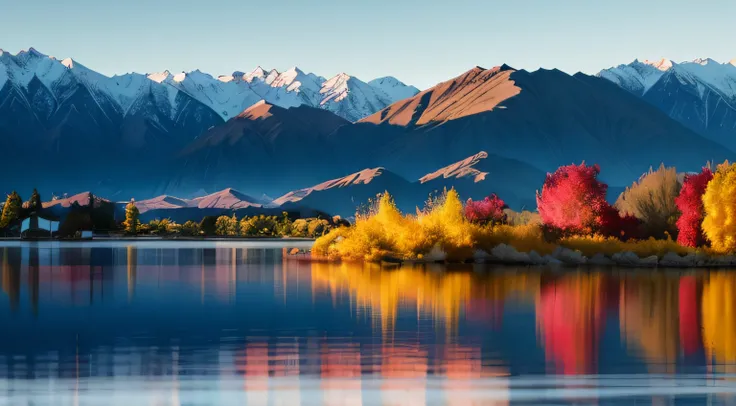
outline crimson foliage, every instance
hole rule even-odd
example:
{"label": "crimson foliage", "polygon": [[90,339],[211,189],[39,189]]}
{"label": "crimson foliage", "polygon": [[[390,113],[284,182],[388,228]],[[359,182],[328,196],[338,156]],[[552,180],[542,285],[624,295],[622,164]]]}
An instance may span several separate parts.
{"label": "crimson foliage", "polygon": [[465,217],[471,222],[481,224],[494,224],[505,223],[506,215],[503,210],[508,207],[503,200],[496,195],[493,194],[479,201],[468,200],[465,205]]}
{"label": "crimson foliage", "polygon": [[704,243],[702,228],[702,223],[704,216],[704,208],[702,198],[708,184],[713,177],[712,171],[708,168],[703,168],[701,173],[693,175],[687,175],[684,180],[679,196],[675,199],[675,203],[681,214],[676,223],[678,230],[678,243],[684,246],[692,247],[696,247]]}
{"label": "crimson foliage", "polygon": [[545,226],[558,229],[566,233],[585,234],[596,233],[623,238],[637,237],[639,223],[637,219],[631,216],[621,217],[618,211],[606,201],[607,185],[597,179],[601,168],[597,165],[587,166],[583,163],[579,165],[570,165],[561,167],[552,174],[548,174],[541,192],[537,194],[537,200],[538,210]]}

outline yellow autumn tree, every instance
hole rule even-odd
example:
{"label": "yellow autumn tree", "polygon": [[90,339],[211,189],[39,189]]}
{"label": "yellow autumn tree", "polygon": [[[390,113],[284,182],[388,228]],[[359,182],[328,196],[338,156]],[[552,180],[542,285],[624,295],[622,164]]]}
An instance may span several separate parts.
{"label": "yellow autumn tree", "polygon": [[736,251],[736,164],[731,164],[727,161],[719,166],[713,178],[708,184],[703,197],[703,202],[705,214],[702,227],[706,237],[711,243],[712,248],[719,253],[730,253]]}
{"label": "yellow autumn tree", "polygon": [[133,235],[137,234],[139,223],[140,223],[138,218],[140,213],[133,198],[130,202],[125,208],[125,215],[126,217],[123,226],[126,233]]}

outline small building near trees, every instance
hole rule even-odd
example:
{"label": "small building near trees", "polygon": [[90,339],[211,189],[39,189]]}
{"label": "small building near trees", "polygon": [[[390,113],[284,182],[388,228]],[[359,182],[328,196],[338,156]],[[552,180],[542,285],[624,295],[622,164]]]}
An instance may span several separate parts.
{"label": "small building near trees", "polygon": [[59,219],[56,217],[48,213],[41,213],[33,211],[21,220],[21,239],[51,239],[58,230],[59,226]]}

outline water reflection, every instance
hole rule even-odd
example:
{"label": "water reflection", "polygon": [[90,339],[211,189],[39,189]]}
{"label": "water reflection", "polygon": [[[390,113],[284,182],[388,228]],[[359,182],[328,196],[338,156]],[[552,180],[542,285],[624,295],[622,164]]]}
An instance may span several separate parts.
{"label": "water reflection", "polygon": [[[3,300],[0,300],[0,322],[5,327],[0,339],[0,393],[28,396],[23,387],[41,397],[52,390],[46,381],[60,380],[74,399],[93,402],[101,387],[119,394],[133,386],[146,403],[160,398],[164,404],[179,404],[203,395],[206,403],[217,393],[217,403],[362,405],[371,404],[413,404],[502,405],[513,400],[555,399],[559,402],[640,396],[654,402],[672,395],[712,401],[732,399],[734,387],[724,374],[736,371],[736,315],[733,311],[736,276],[727,270],[718,272],[546,270],[465,265],[450,268],[428,265],[386,270],[373,265],[310,263],[288,260],[284,249],[211,245],[179,249],[150,243],[96,247],[35,244],[1,247]],[[615,384],[591,377],[616,373]],[[637,394],[646,376],[645,387],[660,389]]]}

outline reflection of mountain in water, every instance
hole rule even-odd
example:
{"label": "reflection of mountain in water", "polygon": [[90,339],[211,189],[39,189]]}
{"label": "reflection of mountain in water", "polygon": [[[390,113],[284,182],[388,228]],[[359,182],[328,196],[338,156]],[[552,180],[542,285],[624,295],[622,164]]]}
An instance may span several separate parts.
{"label": "reflection of mountain in water", "polygon": [[[60,369],[59,376],[96,373],[116,366],[109,356],[119,345],[133,348],[125,364],[129,375],[210,373],[262,377],[244,380],[254,388],[276,376],[319,376],[327,378],[322,390],[332,391],[332,404],[349,403],[350,394],[330,385],[329,377],[345,377],[354,388],[364,388],[359,377],[369,374],[390,378],[405,377],[423,382],[437,376],[454,380],[457,389],[467,379],[513,374],[518,370],[572,374],[622,371],[672,373],[713,364],[717,371],[731,371],[736,361],[736,315],[732,313],[736,279],[727,272],[678,274],[674,273],[563,272],[464,265],[452,268],[429,265],[388,270],[361,264],[311,264],[286,260],[282,249],[257,248],[243,249],[231,244],[182,249],[164,245],[149,247],[133,244],[95,248],[75,246],[60,250],[31,244],[0,248],[0,282],[4,298],[0,298],[0,321],[9,327],[0,338],[0,357],[13,365],[7,374],[33,369],[35,354],[55,353],[58,365],[85,365],[79,370]],[[19,353],[31,355],[20,362],[11,357]]]}

